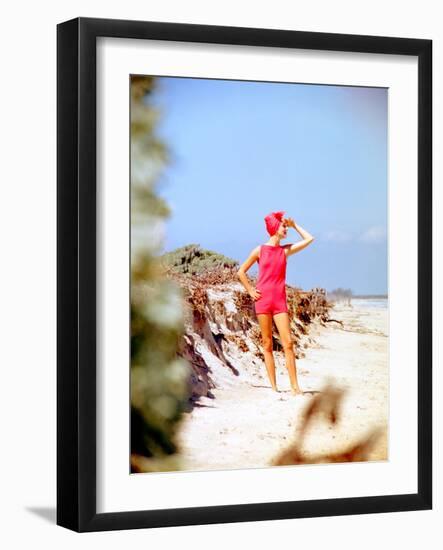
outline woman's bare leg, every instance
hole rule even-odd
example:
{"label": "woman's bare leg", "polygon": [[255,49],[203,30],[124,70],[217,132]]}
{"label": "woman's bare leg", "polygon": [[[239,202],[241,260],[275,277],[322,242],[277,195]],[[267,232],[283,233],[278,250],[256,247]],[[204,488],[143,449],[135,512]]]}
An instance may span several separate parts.
{"label": "woman's bare leg", "polygon": [[295,359],[294,344],[291,333],[288,313],[285,312],[274,315],[274,320],[276,324],[280,337],[285,356],[286,367],[288,371],[289,375],[292,392],[294,394],[299,394],[303,393],[298,384]]}
{"label": "woman's bare leg", "polygon": [[276,384],[276,371],[273,353],[272,334],[272,314],[259,314],[257,315],[261,331],[263,348],[265,363],[268,375],[272,388],[276,391],[278,391]]}

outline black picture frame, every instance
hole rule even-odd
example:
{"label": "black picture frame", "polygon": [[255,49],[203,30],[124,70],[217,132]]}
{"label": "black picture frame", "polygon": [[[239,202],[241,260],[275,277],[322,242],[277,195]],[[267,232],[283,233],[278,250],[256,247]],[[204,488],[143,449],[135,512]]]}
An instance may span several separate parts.
{"label": "black picture frame", "polygon": [[[432,41],[423,39],[339,34],[300,31],[86,18],[77,18],[57,25],[57,524],[79,532],[296,518],[430,509],[432,505],[432,160]],[[417,493],[304,501],[278,502],[109,513],[96,513],[96,321],[96,205],[96,37],[145,39],[369,53],[410,55],[418,58],[418,354],[418,450]]]}

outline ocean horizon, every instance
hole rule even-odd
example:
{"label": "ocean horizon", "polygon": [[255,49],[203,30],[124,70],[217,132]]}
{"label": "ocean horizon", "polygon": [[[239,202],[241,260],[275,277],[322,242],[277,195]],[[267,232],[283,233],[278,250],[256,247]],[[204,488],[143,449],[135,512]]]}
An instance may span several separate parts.
{"label": "ocean horizon", "polygon": [[357,306],[359,305],[364,307],[383,308],[388,308],[388,297],[369,297],[367,298],[351,298],[351,303]]}

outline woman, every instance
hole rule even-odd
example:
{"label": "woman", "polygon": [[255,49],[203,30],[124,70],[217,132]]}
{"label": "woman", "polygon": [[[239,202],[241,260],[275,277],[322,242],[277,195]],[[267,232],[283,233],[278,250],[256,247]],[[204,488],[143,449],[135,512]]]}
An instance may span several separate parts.
{"label": "woman", "polygon": [[[287,257],[307,247],[315,239],[308,232],[294,222],[293,218],[283,218],[284,211],[270,213],[265,218],[266,228],[270,236],[268,242],[253,249],[246,261],[242,264],[237,273],[240,280],[254,301],[255,308],[261,331],[265,362],[270,382],[273,389],[277,392],[275,367],[272,340],[272,324],[273,318],[277,327],[285,355],[285,360],[290,379],[291,388],[294,395],[303,393],[300,388],[297,379],[294,348],[291,334],[286,297],[286,269]],[[293,244],[280,245],[280,241],[285,238],[289,227],[293,227],[300,235],[303,240]],[[259,275],[256,288],[251,285],[246,274],[249,269],[257,261],[259,265]]]}

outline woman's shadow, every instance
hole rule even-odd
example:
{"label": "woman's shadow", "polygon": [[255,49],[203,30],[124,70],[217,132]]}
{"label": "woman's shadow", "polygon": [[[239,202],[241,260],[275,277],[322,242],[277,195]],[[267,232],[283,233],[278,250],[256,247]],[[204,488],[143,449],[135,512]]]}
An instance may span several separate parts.
{"label": "woman's shadow", "polygon": [[[303,390],[300,395],[314,395],[322,393],[320,390]],[[263,385],[251,384],[251,386],[257,388],[272,389],[271,386]],[[287,390],[277,390],[276,394],[277,393],[284,393],[291,394],[291,390],[289,389]]]}

